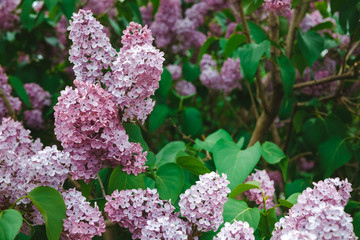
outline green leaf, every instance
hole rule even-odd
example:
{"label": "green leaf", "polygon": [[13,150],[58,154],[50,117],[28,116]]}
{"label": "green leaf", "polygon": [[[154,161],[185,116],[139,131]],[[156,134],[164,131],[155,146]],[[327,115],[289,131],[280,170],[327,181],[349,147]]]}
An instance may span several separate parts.
{"label": "green leaf", "polygon": [[288,183],[286,183],[286,196],[289,196],[290,199],[290,196],[296,193],[301,192],[306,189],[306,188],[310,186],[309,182],[304,179],[297,179],[292,182]]}
{"label": "green leaf", "polygon": [[323,23],[318,24],[315,26],[309,29],[311,31],[320,31],[326,29],[332,29],[334,26],[332,22],[331,21],[327,21],[325,22],[321,22]]}
{"label": "green leaf", "polygon": [[274,143],[266,141],[266,142],[262,144],[261,149],[262,157],[270,164],[274,164],[279,163],[282,159],[286,157],[283,151]]}
{"label": "green leaf", "polygon": [[263,41],[262,43],[258,44],[253,43],[247,44],[240,48],[239,49],[239,55],[241,62],[241,66],[244,72],[245,76],[249,83],[252,83],[253,79],[258,68],[258,65],[260,60],[264,53],[270,50],[270,42],[268,41]]}
{"label": "green leaf", "polygon": [[7,209],[1,212],[0,213],[0,239],[5,240],[11,240],[15,239],[16,236],[20,230],[23,221],[22,216],[17,210],[11,209]]}
{"label": "green leaf", "polygon": [[187,61],[183,63],[182,67],[182,71],[184,79],[190,82],[191,82],[198,78],[199,77],[201,72],[199,66],[195,64],[192,64],[188,61]]}
{"label": "green leaf", "polygon": [[45,0],[45,4],[49,11],[51,12],[56,5],[57,5],[58,1],[59,0]]}
{"label": "green leaf", "polygon": [[161,79],[159,83],[159,87],[156,91],[156,94],[159,94],[162,98],[166,99],[166,97],[167,97],[172,84],[172,76],[170,72],[165,68],[164,67],[163,72],[161,75]]}
{"label": "green leaf", "polygon": [[123,123],[123,126],[126,132],[129,137],[129,141],[132,142],[136,143],[140,143],[140,144],[144,151],[148,151],[149,149],[149,148],[142,135],[141,130],[139,126],[132,123]]}
{"label": "green leaf", "polygon": [[61,9],[65,16],[68,20],[71,19],[72,15],[75,10],[75,0],[60,0],[59,5]]}
{"label": "green leaf", "polygon": [[121,28],[117,22],[118,21],[113,20],[110,16],[108,19],[110,24],[114,31],[118,36],[122,36]]}
{"label": "green leaf", "polygon": [[94,181],[92,181],[88,184],[86,183],[82,180],[78,180],[79,185],[80,183],[81,191],[82,195],[88,200],[94,184]]}
{"label": "green leaf", "polygon": [[120,191],[122,190],[131,189],[138,189],[140,188],[145,189],[145,185],[144,178],[141,174],[136,176],[132,174],[128,174],[122,170],[121,166],[119,166],[115,168],[110,176],[108,188],[109,193],[113,193],[116,189]]}
{"label": "green leaf", "polygon": [[278,200],[280,205],[285,207],[289,208],[289,209],[293,207],[294,204],[284,199],[280,199]]}
{"label": "green leaf", "polygon": [[280,70],[281,78],[284,90],[285,96],[286,98],[291,94],[293,90],[293,86],[295,82],[295,69],[290,60],[285,55],[281,55],[277,58],[277,62],[279,66]]}
{"label": "green leaf", "polygon": [[222,129],[220,129],[215,132],[209,135],[205,140],[206,141],[202,141],[198,139],[195,140],[196,145],[194,147],[196,148],[200,148],[210,152],[212,152],[212,150],[218,140],[223,139],[226,141],[234,142],[230,134],[226,131]]}
{"label": "green leaf", "polygon": [[221,173],[227,174],[228,179],[230,182],[229,187],[232,191],[238,184],[243,183],[246,178],[252,171],[258,162],[260,158],[261,154],[261,147],[259,142],[255,143],[252,147],[248,148],[245,150],[240,150],[238,146],[235,143],[227,142],[221,139],[216,144],[213,151],[214,157],[214,162],[217,170]]}
{"label": "green leaf", "polygon": [[287,198],[287,201],[293,204],[294,206],[297,202],[298,196],[302,194],[298,192],[296,193],[294,193]]}
{"label": "green leaf", "polygon": [[230,198],[234,198],[240,194],[251,189],[261,189],[260,184],[259,182],[255,181],[248,181],[250,182],[243,183],[236,186],[231,192],[228,197]]}
{"label": "green leaf", "polygon": [[302,131],[305,143],[314,150],[318,148],[318,147],[325,139],[327,135],[326,133],[326,129],[323,121],[317,118],[312,118],[307,120],[304,124],[302,128]]}
{"label": "green leaf", "polygon": [[324,49],[324,40],[321,35],[316,32],[312,31],[309,31],[304,34],[303,35],[299,29],[297,37],[300,49],[300,50],[308,65],[310,68],[313,64],[319,57]]}
{"label": "green leaf", "polygon": [[250,226],[256,230],[259,223],[260,218],[260,214],[258,209],[256,208],[249,208],[245,202],[229,198],[227,202],[224,205],[224,210],[223,214],[224,222],[234,223],[234,220],[248,222]]}
{"label": "green leaf", "polygon": [[34,19],[30,17],[30,15],[32,11],[32,6],[33,0],[24,0],[21,6],[21,10],[20,19],[25,28],[29,30],[30,31],[34,26]]}
{"label": "green leaf", "polygon": [[193,136],[198,136],[202,134],[203,132],[203,127],[201,113],[195,108],[191,107],[187,107],[182,113],[181,128],[184,133]]}
{"label": "green leaf", "polygon": [[229,38],[227,42],[225,47],[224,54],[225,59],[226,59],[231,56],[231,55],[234,51],[236,49],[242,44],[246,42],[246,38],[244,34],[232,34]]}
{"label": "green leaf", "polygon": [[167,119],[169,115],[170,111],[169,107],[167,105],[163,104],[156,104],[153,111],[150,116],[149,121],[149,128],[150,132],[153,132],[163,124]]}
{"label": "green leaf", "polygon": [[143,21],[141,13],[139,9],[139,7],[136,1],[137,0],[127,0],[126,2],[129,7],[133,13],[136,18],[138,23],[142,25],[143,23]]}
{"label": "green leaf", "polygon": [[360,237],[360,227],[359,229],[360,223],[360,212],[358,212],[354,214],[353,220],[353,224],[354,232],[357,237]]}
{"label": "green leaf", "polygon": [[270,40],[269,39],[264,30],[255,23],[250,21],[248,21],[248,26],[250,31],[251,37],[255,42],[256,43],[258,44],[266,40]]}
{"label": "green leaf", "polygon": [[50,187],[41,186],[32,190],[28,195],[34,205],[39,211],[43,217],[45,222],[47,239],[51,240],[58,240],[62,232],[63,226],[63,220],[66,216],[66,207],[63,199],[60,193],[54,189]]}
{"label": "green leaf", "polygon": [[22,101],[29,107],[31,107],[31,104],[27,93],[23,85],[23,84],[20,79],[14,76],[9,76],[9,81],[12,86]]}
{"label": "green leaf", "polygon": [[279,163],[279,165],[282,171],[283,177],[285,184],[287,181],[287,174],[289,159],[290,158],[286,157],[282,159]]}
{"label": "green leaf", "polygon": [[243,0],[242,2],[245,14],[248,15],[252,14],[257,9],[263,4],[264,0]]}
{"label": "green leaf", "polygon": [[178,198],[183,188],[184,184],[184,173],[183,171],[177,164],[173,163],[168,163],[163,165],[156,171],[155,180],[155,185],[159,193],[160,198],[168,200],[171,199],[172,204],[174,204]]}
{"label": "green leaf", "polygon": [[266,212],[266,213],[260,215],[260,219],[258,227],[261,231],[263,239],[270,239],[271,234],[274,228],[274,226],[277,221],[277,217],[275,208],[271,208],[271,209]]}
{"label": "green leaf", "polygon": [[185,148],[185,143],[181,141],[174,141],[169,143],[160,150],[156,155],[156,160],[155,165],[159,167],[164,164],[169,163],[175,163],[176,161],[176,156],[179,151],[185,151],[186,147]]}
{"label": "green leaf", "polygon": [[204,162],[197,158],[192,156],[179,156],[181,157],[177,157],[176,162],[178,165],[192,173],[196,175],[202,175],[206,173],[210,173],[211,172],[204,164]]}
{"label": "green leaf", "polygon": [[201,61],[202,57],[207,51],[208,49],[214,42],[220,40],[217,38],[218,37],[212,36],[208,38],[207,39],[204,43],[200,49],[197,61],[198,64]]}
{"label": "green leaf", "polygon": [[339,137],[333,137],[329,139],[328,139],[320,145],[318,149],[319,151],[319,157],[322,164],[324,170],[325,170],[324,174],[324,178],[328,178],[329,177],[333,174],[335,170],[339,168],[351,160],[353,154],[352,152],[347,145],[346,140]]}

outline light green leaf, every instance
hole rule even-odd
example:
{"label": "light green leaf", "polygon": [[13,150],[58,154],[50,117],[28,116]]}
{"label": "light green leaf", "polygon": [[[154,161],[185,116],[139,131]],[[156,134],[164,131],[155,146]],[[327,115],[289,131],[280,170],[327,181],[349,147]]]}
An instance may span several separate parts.
{"label": "light green leaf", "polygon": [[234,198],[240,194],[251,189],[261,189],[260,184],[259,182],[255,181],[248,181],[250,182],[243,183],[238,185],[233,189],[229,195],[229,198]]}
{"label": "light green leaf", "polygon": [[122,190],[131,189],[137,189],[142,188],[140,189],[145,189],[145,185],[144,178],[141,174],[136,176],[132,174],[128,174],[122,170],[121,166],[117,166],[112,172],[109,179],[108,191],[111,193],[115,191],[116,189],[120,191]]}
{"label": "light green leaf", "polygon": [[248,222],[250,226],[256,230],[259,223],[260,218],[260,214],[258,209],[256,208],[249,208],[245,202],[229,198],[227,202],[224,205],[224,210],[223,214],[224,222],[234,223],[234,220]]}
{"label": "light green leaf", "polygon": [[196,146],[195,144],[195,148],[200,148],[210,152],[212,152],[212,150],[218,140],[223,139],[226,141],[234,142],[230,134],[226,131],[222,129],[220,129],[215,132],[209,135],[205,140],[206,141],[202,141],[198,139],[195,140]]}
{"label": "light green leaf", "polygon": [[185,143],[181,141],[174,141],[169,143],[160,150],[156,155],[156,160],[155,165],[159,167],[164,164],[169,163],[175,163],[176,161],[176,156],[179,151],[185,151],[186,147],[185,148]]}
{"label": "light green leaf", "polygon": [[171,199],[172,204],[174,204],[178,198],[183,188],[185,180],[184,179],[184,173],[183,171],[177,164],[173,163],[168,163],[163,165],[156,171],[155,180],[155,185],[159,193],[160,198],[168,200]]}
{"label": "light green leaf", "polygon": [[32,190],[28,195],[34,205],[39,211],[43,217],[45,222],[47,239],[51,240],[58,240],[62,232],[63,226],[63,220],[66,216],[66,207],[63,198],[59,192],[54,189],[50,187],[41,186]]}
{"label": "light green leaf", "polygon": [[0,239],[5,240],[11,240],[15,239],[16,236],[20,230],[23,221],[22,216],[17,210],[11,209],[7,209],[1,212],[0,213]]}
{"label": "light green leaf", "polygon": [[246,38],[244,34],[232,34],[229,38],[227,42],[225,47],[224,54],[225,59],[226,59],[231,56],[231,55],[234,51],[236,49],[242,44],[246,42]]}
{"label": "light green leaf", "polygon": [[262,144],[261,148],[262,156],[269,164],[274,164],[279,163],[282,159],[286,157],[283,151],[274,143],[266,141],[266,142]]}
{"label": "light green leaf", "polygon": [[179,156],[181,157],[177,157],[176,162],[178,165],[192,173],[196,175],[202,175],[206,173],[210,173],[211,172],[204,164],[204,162],[197,158],[192,156]]}

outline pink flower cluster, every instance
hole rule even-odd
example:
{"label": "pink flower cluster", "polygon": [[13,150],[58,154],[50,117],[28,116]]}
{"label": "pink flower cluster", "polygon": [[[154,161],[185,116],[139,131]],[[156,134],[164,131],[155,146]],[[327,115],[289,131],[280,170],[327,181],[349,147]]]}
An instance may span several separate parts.
{"label": "pink flower cluster", "polygon": [[145,171],[146,153],[142,154],[142,149],[138,143],[130,143],[127,135],[117,115],[117,108],[115,104],[111,99],[112,95],[105,90],[98,84],[95,84],[74,80],[75,89],[68,87],[62,92],[57,104],[54,108],[55,124],[55,133],[58,139],[66,151],[70,152],[72,161],[71,170],[71,174],[74,179],[82,179],[89,180],[95,177],[97,172],[105,166],[110,165],[115,166],[121,164],[123,165],[123,170],[129,173],[137,174]]}
{"label": "pink flower cluster", "polygon": [[14,27],[15,23],[19,20],[18,16],[14,14],[13,13],[21,1],[19,0],[1,0],[0,3],[0,29],[8,29]]}
{"label": "pink flower cluster", "polygon": [[46,106],[51,106],[50,93],[46,91],[39,85],[35,83],[25,83],[24,87],[29,97],[30,102],[32,106],[33,110],[28,110],[24,111],[24,122],[25,126],[36,129],[40,129],[44,127],[44,122],[42,116],[42,109]]}
{"label": "pink flower cluster", "polygon": [[223,222],[223,206],[227,200],[227,196],[230,190],[227,186],[229,183],[226,174],[222,174],[222,178],[217,172],[212,172],[199,176],[199,181],[189,189],[186,190],[185,193],[181,194],[179,203],[181,215],[186,218],[191,223],[196,225],[199,231],[208,231],[212,230],[216,231]]}
{"label": "pink flower cluster", "polygon": [[235,221],[231,224],[228,222],[225,223],[225,225],[220,231],[213,239],[214,240],[231,240],[235,239],[242,240],[255,240],[254,234],[254,230],[252,227],[251,228],[247,222],[238,221],[234,220]]}
{"label": "pink flower cluster", "polygon": [[115,9],[117,8],[113,5],[116,3],[112,0],[88,0],[87,3],[84,8],[86,10],[90,10],[95,14],[97,15],[105,13],[108,11],[108,14],[111,15],[117,15],[115,10],[115,14],[112,13],[114,12],[109,10],[111,9]]}
{"label": "pink flower cluster", "polygon": [[[308,31],[310,28],[314,27],[319,24],[324,22],[329,21],[336,25],[336,23],[334,19],[330,18],[326,18],[324,19],[321,14],[318,10],[313,11],[313,12],[306,14],[304,18],[300,24],[300,26],[304,32]],[[325,31],[320,31],[323,32]],[[328,29],[327,31],[329,31]]]}
{"label": "pink flower cluster", "polygon": [[66,217],[64,220],[64,228],[60,239],[67,240],[75,239],[84,240],[90,240],[96,235],[101,236],[104,231],[105,233],[105,222],[101,212],[95,202],[95,207],[90,206],[90,203],[86,201],[86,198],[82,196],[81,192],[80,192],[75,189],[70,189],[62,193],[66,207]]}
{"label": "pink flower cluster", "polygon": [[[0,127],[0,170],[1,174],[0,181],[0,193],[3,197],[2,202],[7,198],[10,203],[25,195],[37,186],[49,186],[60,190],[69,172],[70,159],[68,153],[57,150],[56,146],[51,147],[47,147],[42,150],[42,145],[38,139],[33,143],[29,131],[24,129],[20,123],[8,118],[4,118]],[[27,203],[29,199],[19,202]]]}
{"label": "pink flower cluster", "polygon": [[152,18],[153,6],[151,2],[150,3],[149,1],[147,6],[141,6],[139,9],[141,13],[144,26],[145,25],[150,26],[152,22]]}
{"label": "pink flower cluster", "polygon": [[106,196],[107,203],[106,204],[104,210],[112,222],[119,223],[120,227],[128,228],[132,235],[133,239],[184,239],[188,232],[190,233],[189,225],[181,220],[174,212],[174,207],[168,202],[159,199],[159,195],[156,189],[148,189],[145,190],[141,189],[123,190],[119,192],[118,190],[114,191],[110,196]]}
{"label": "pink flower cluster", "polygon": [[[11,96],[12,87],[8,84],[8,78],[4,71],[2,67],[0,65],[0,87],[4,92],[10,104],[15,112],[19,112],[21,109],[21,102],[19,98]],[[8,111],[4,103],[0,97],[0,122],[2,118],[8,116]]]}
{"label": "pink flower cluster", "polygon": [[181,96],[190,96],[196,94],[196,88],[192,83],[185,80],[181,80],[176,83],[175,88],[176,92]]}
{"label": "pink flower cluster", "polygon": [[237,88],[241,88],[239,81],[242,77],[240,70],[240,60],[238,59],[234,60],[233,58],[228,58],[224,63],[221,69],[221,73],[219,73],[217,69],[217,65],[210,55],[204,54],[200,62],[200,66],[201,72],[200,79],[203,85],[211,89],[220,90],[224,91],[225,93],[229,93],[233,90]]}
{"label": "pink flower cluster", "polygon": [[267,198],[265,202],[267,208],[273,207],[274,205],[273,200],[273,196],[275,192],[274,181],[270,179],[270,178],[266,171],[264,170],[257,170],[256,168],[256,172],[248,176],[244,182],[255,181],[259,182],[261,189],[264,191],[262,192],[260,189],[251,189],[247,191],[244,193],[248,198],[250,201],[254,201],[261,206],[258,208],[263,209],[264,207],[263,198],[263,192],[264,192],[265,198]]}
{"label": "pink flower cluster", "polygon": [[338,178],[333,179],[329,178],[314,184],[314,189],[308,188],[298,197],[298,202],[289,210],[289,215],[282,218],[275,225],[272,240],[283,239],[290,239],[282,236],[296,236],[299,238],[300,234],[308,234],[308,239],[318,239],[322,240],[329,239],[347,239],[352,240],[357,239],[353,231],[352,219],[350,215],[344,212],[344,207],[350,197],[350,192],[352,191],[351,184],[346,180],[342,181]]}
{"label": "pink flower cluster", "polygon": [[179,80],[181,78],[182,74],[182,67],[179,65],[171,64],[166,67],[168,71],[169,71],[172,76],[172,79],[175,80]]}
{"label": "pink flower cluster", "polygon": [[263,5],[265,9],[269,11],[273,11],[277,13],[283,12],[287,12],[290,11],[291,5],[291,0],[265,0]]}

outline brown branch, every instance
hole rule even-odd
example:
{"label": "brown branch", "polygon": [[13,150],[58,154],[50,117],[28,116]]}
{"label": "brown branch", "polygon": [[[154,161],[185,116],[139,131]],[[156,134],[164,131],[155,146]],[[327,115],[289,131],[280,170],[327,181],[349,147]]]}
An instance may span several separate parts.
{"label": "brown branch", "polygon": [[341,97],[340,100],[344,105],[346,109],[350,112],[355,115],[360,116],[360,112],[353,110],[348,104],[345,97]]}
{"label": "brown branch", "polygon": [[0,89],[0,96],[10,116],[11,117],[15,120],[16,120],[16,116],[14,111],[5,93],[1,87]]}
{"label": "brown branch", "polygon": [[103,197],[107,196],[106,195],[105,191],[104,186],[100,177],[98,173],[96,175],[99,182],[99,183]]}
{"label": "brown branch", "polygon": [[286,40],[286,54],[288,58],[291,58],[292,54],[294,39],[295,35],[295,31],[297,27],[296,22],[297,24],[297,17],[299,14],[299,5],[301,6],[302,2],[301,0],[299,4],[294,10],[291,20],[289,28],[288,33]]}
{"label": "brown branch", "polygon": [[301,153],[294,156],[290,158],[290,162],[292,162],[296,161],[302,157],[309,156],[313,155],[312,154],[312,152],[303,152],[305,153]]}
{"label": "brown branch", "polygon": [[293,126],[293,120],[298,108],[298,106],[296,103],[295,106],[293,108],[292,113],[290,119],[289,126],[288,124],[287,134],[284,146],[283,147],[283,151],[286,153],[287,148],[289,144],[292,130]]}
{"label": "brown branch", "polygon": [[239,3],[239,12],[243,27],[243,30],[247,40],[247,43],[250,43],[251,41],[250,31],[248,26],[246,18],[242,4],[242,0],[240,0]]}
{"label": "brown branch", "polygon": [[330,82],[334,81],[339,80],[349,79],[354,77],[354,75],[352,72],[348,72],[343,74],[337,75],[335,75],[323,78],[318,80],[314,80],[312,81],[299,83],[294,85],[293,88],[294,89],[298,89],[306,87],[314,86],[319,85]]}
{"label": "brown branch", "polygon": [[246,81],[245,80],[246,86],[247,88],[249,93],[252,104],[252,109],[255,115],[256,119],[260,118],[259,117],[259,114],[257,110],[256,104],[254,98],[251,88],[248,82]]}
{"label": "brown branch", "polygon": [[67,179],[77,190],[81,191],[81,186],[77,181],[72,179],[70,175],[68,173],[67,178]]}

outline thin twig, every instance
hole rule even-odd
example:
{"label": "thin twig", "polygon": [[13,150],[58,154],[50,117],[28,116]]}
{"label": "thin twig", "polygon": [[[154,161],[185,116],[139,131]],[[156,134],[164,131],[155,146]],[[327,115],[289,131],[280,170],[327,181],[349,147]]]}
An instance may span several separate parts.
{"label": "thin twig", "polygon": [[352,72],[349,72],[338,75],[335,75],[327,77],[317,80],[310,81],[306,82],[298,83],[293,86],[293,89],[300,89],[305,87],[309,87],[319,85],[330,82],[334,81],[339,80],[349,79],[354,77],[354,75]]}
{"label": "thin twig", "polygon": [[0,96],[10,116],[15,120],[16,120],[16,116],[14,111],[5,93],[1,87],[0,90]]}
{"label": "thin twig", "polygon": [[294,162],[301,158],[301,157],[310,156],[314,153],[310,152],[303,152],[305,153],[301,153],[294,156],[290,158],[290,162]]}
{"label": "thin twig", "polygon": [[259,118],[259,114],[257,110],[256,104],[254,98],[251,88],[248,82],[246,81],[245,81],[250,97],[252,105],[252,108],[256,118],[257,119]]}
{"label": "thin twig", "polygon": [[104,186],[100,177],[98,173],[96,175],[99,182],[100,187],[102,192],[103,197],[107,196],[106,195],[105,191]]}
{"label": "thin twig", "polygon": [[289,126],[288,124],[287,134],[284,146],[283,147],[283,151],[286,153],[287,148],[290,141],[291,132],[292,132],[293,125],[292,123],[295,115],[298,108],[298,106],[296,103],[295,106],[293,108],[292,113],[290,119]]}
{"label": "thin twig", "polygon": [[81,186],[77,181],[72,179],[70,175],[68,173],[67,178],[67,179],[77,190],[81,191]]}

